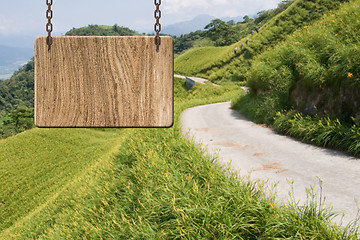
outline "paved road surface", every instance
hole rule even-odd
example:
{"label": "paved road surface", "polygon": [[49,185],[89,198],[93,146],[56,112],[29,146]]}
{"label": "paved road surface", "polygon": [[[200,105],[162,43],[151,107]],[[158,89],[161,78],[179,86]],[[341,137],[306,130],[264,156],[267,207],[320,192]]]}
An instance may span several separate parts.
{"label": "paved road surface", "polygon": [[[189,78],[194,81],[201,84],[206,84],[204,83],[208,82],[215,86],[220,86],[211,82],[206,79],[198,77],[187,77]],[[185,76],[174,74],[174,77],[176,77],[184,79],[186,78],[186,76]]]}
{"label": "paved road surface", "polygon": [[[236,111],[230,109],[230,102],[195,107],[185,110],[181,117],[182,128],[184,133],[207,146],[211,153],[218,153],[221,161],[227,162],[231,161],[231,165],[240,172],[242,176],[247,175],[250,171],[252,179],[260,178],[278,183],[276,190],[280,200],[288,199],[288,194],[291,188],[287,180],[293,180],[295,198],[301,202],[305,201],[306,197],[305,187],[317,185],[315,189],[319,190],[319,183],[318,176],[323,182],[323,193],[326,197],[326,204],[331,203],[335,210],[340,210],[346,213],[343,224],[355,219],[358,208],[354,199],[360,199],[360,160],[346,155],[340,152],[324,149],[299,142],[287,137],[276,134],[270,129],[247,120]],[[340,222],[340,217],[334,221]]]}

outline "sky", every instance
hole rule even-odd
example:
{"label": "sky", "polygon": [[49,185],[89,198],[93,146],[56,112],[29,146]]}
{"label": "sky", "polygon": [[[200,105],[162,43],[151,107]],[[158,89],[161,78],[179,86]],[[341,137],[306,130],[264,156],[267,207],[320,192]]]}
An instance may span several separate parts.
{"label": "sky", "polygon": [[[96,0],[53,0],[53,7],[54,15],[53,19],[54,29],[54,35],[60,35],[64,34],[73,27],[81,27],[89,24],[108,25],[118,24],[120,26],[125,26],[140,32],[150,33],[153,30],[155,5],[153,0],[108,0],[104,1]],[[262,10],[275,8],[281,0],[163,0],[160,8],[162,12],[162,16],[160,22],[164,26],[179,22],[191,20],[198,15],[205,14],[220,18],[225,17],[235,17],[247,15],[253,15]],[[47,11],[46,0],[0,0],[0,38],[19,35],[46,35],[45,27],[47,20],[44,13]]]}

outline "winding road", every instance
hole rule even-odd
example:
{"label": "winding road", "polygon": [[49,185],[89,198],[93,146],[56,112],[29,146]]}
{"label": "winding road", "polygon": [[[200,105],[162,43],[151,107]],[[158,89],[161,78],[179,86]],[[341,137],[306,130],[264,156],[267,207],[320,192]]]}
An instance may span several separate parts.
{"label": "winding road", "polygon": [[277,201],[284,201],[289,198],[289,193],[291,189],[289,182],[293,181],[293,191],[295,199],[303,204],[306,199],[306,187],[315,186],[315,192],[320,193],[319,179],[322,179],[322,196],[326,197],[325,205],[333,205],[335,210],[345,214],[343,218],[337,217],[335,222],[345,225],[356,218],[358,209],[355,199],[360,199],[360,159],[354,158],[343,153],[302,143],[285,136],[279,135],[267,127],[255,124],[244,117],[236,111],[230,108],[230,102],[195,107],[185,110],[181,116],[182,131],[190,138],[208,148],[209,153],[218,154],[220,161],[227,162],[243,176],[250,175],[250,179],[262,179],[271,183],[276,183]]}

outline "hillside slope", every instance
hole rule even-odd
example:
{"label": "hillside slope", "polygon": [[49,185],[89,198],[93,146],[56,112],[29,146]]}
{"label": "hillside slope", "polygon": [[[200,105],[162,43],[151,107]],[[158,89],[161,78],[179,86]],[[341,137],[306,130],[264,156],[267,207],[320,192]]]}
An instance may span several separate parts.
{"label": "hillside slope", "polygon": [[[220,50],[213,47],[196,49],[191,50],[179,56],[175,61],[175,72],[184,75],[195,75],[209,78],[211,80],[246,80],[245,74],[250,65],[250,60],[268,48],[286,39],[286,37],[297,29],[310,24],[321,17],[325,13],[331,10],[338,9],[340,5],[345,0],[317,0],[311,1],[301,0],[297,0],[289,6],[287,10],[277,15],[263,26],[260,29],[258,34],[250,35],[232,45],[224,47]],[[235,46],[240,50],[237,56],[233,53]],[[244,43],[247,37],[249,38],[248,45]],[[241,48],[243,42],[245,45]]]}
{"label": "hillside slope", "polygon": [[172,239],[176,238],[197,239],[226,239],[230,237],[236,239],[268,239],[297,237],[305,239],[316,236],[322,239],[350,239],[355,236],[352,230],[343,231],[328,221],[331,214],[312,205],[305,206],[305,215],[302,208],[295,205],[286,207],[274,205],[275,198],[267,196],[261,183],[239,178],[236,173],[223,166],[216,164],[216,160],[187,140],[180,134],[179,115],[186,108],[196,105],[228,100],[240,94],[240,89],[235,86],[216,87],[209,84],[197,86],[190,92],[185,89],[183,80],[175,79],[175,126],[170,129],[125,129],[120,131],[121,137],[110,129],[104,132],[84,129],[37,129],[28,131],[0,142],[1,156],[0,160],[3,184],[0,189],[1,200],[0,205],[2,227],[0,231],[0,239]]}
{"label": "hillside slope", "polygon": [[1,141],[0,142],[0,179],[1,183],[0,190],[0,232],[2,232],[24,218],[29,217],[33,212],[38,211],[44,206],[55,199],[71,182],[82,174],[89,168],[101,161],[108,159],[118,146],[121,137],[115,132],[105,132],[83,129],[33,129]]}
{"label": "hillside slope", "polygon": [[360,88],[360,39],[358,34],[360,30],[360,2],[357,0],[342,4],[340,9],[327,14],[319,21],[309,26],[305,26],[286,39],[286,41],[265,52],[254,59],[247,75],[247,83],[250,89],[250,93],[235,103],[234,107],[238,109],[250,119],[259,123],[265,123],[273,126],[276,130],[313,144],[329,147],[346,151],[356,156],[360,156],[360,106],[359,102]]}
{"label": "hillside slope", "polygon": [[311,198],[308,205],[301,207],[295,204],[288,206],[276,206],[274,197],[266,194],[261,183],[240,179],[238,175],[225,167],[217,164],[216,158],[209,156],[201,149],[183,137],[180,132],[179,115],[186,108],[202,104],[229,100],[241,94],[241,89],[234,84],[218,87],[208,84],[195,86],[193,90],[187,91],[184,86],[184,80],[175,79],[175,126],[169,129],[110,129],[102,130],[76,129],[34,129],[0,141],[0,239],[172,239],[176,238],[193,239],[269,239],[292,238],[307,239],[317,237],[321,239],[352,239],[357,233],[352,229],[341,230],[330,222],[332,213],[319,207]]}

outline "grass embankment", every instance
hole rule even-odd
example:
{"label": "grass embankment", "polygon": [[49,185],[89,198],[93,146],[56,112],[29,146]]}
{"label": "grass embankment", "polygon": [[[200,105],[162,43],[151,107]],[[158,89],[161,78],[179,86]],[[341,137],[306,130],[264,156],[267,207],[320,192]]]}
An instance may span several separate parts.
{"label": "grass embankment", "polygon": [[[321,20],[311,26],[303,26],[301,30],[297,31],[283,43],[255,58],[247,76],[248,82],[251,92],[234,105],[238,109],[255,122],[271,124],[277,130],[306,141],[322,146],[327,146],[347,151],[360,157],[360,135],[359,126],[351,112],[357,110],[352,106],[357,96],[351,96],[356,89],[360,90],[360,39],[358,33],[360,29],[360,1],[353,1],[342,5],[341,10],[326,14]],[[309,110],[319,113],[311,117],[291,111],[295,107],[300,111]],[[307,106],[310,102],[314,102],[312,106]],[[325,115],[332,113],[332,118]]]}
{"label": "grass embankment", "polygon": [[[34,203],[32,212],[9,227],[0,233],[0,239],[157,239],[270,239],[283,238],[306,239],[316,238],[323,239],[351,239],[355,237],[329,223],[329,212],[319,211],[319,206],[314,206],[315,201],[310,202],[306,207],[290,206],[276,206],[273,198],[266,197],[261,183],[241,179],[234,173],[213,162],[217,160],[207,155],[180,134],[179,117],[183,109],[196,105],[228,100],[240,94],[237,86],[214,87],[208,84],[203,86],[197,85],[193,91],[186,91],[183,87],[183,80],[175,79],[175,126],[169,129],[125,129],[121,132],[123,141],[115,158],[103,157],[102,161],[94,161],[92,166],[78,175],[58,193],[37,209]],[[63,153],[71,163],[75,160],[64,150],[59,151],[51,143],[52,150],[43,149],[42,154],[50,155]],[[88,151],[81,146],[76,147],[76,141],[71,144],[79,154],[78,165],[83,165],[83,151],[89,159]],[[58,130],[70,144],[72,137],[78,139],[76,129],[63,134],[63,130]],[[0,144],[9,144],[21,136],[25,138],[29,134],[35,134],[38,130],[33,130],[6,140]],[[116,136],[111,131],[105,133],[82,129],[91,135]],[[50,163],[40,155],[33,160],[42,164],[43,169]],[[17,180],[26,170],[22,167],[18,167]],[[22,154],[35,154],[33,149],[25,149]],[[35,176],[26,182],[37,181]],[[7,203],[1,206],[7,212]],[[64,177],[55,177],[60,181]],[[61,146],[60,140],[56,145]],[[71,133],[76,135],[67,137]],[[50,139],[43,139],[48,143]],[[32,144],[27,141],[25,145]]]}
{"label": "grass embankment", "polygon": [[232,58],[234,54],[233,51],[234,48],[231,45],[226,47],[203,47],[190,49],[186,53],[179,56],[175,59],[175,73],[182,74],[188,76],[202,76],[206,70],[211,69],[217,66],[220,67]]}
{"label": "grass embankment", "polygon": [[[261,27],[259,32],[245,37],[235,44],[227,47],[218,48],[212,47],[198,49],[192,49],[181,55],[175,61],[175,72],[185,75],[195,75],[205,77],[213,81],[225,80],[240,81],[245,81],[247,72],[250,66],[250,60],[261,53],[268,48],[277,44],[286,39],[286,37],[300,27],[307,25],[317,20],[325,13],[331,10],[338,9],[342,0],[316,0],[312,1],[298,0],[292,4],[283,12],[277,15],[272,19]],[[233,50],[237,46],[239,50],[238,54],[235,58]],[[245,44],[246,38],[250,38],[248,44]],[[240,44],[243,43],[244,47],[242,49]]]}
{"label": "grass embankment", "polygon": [[[39,211],[50,202],[54,200],[73,180],[97,162],[111,157],[106,154],[114,148],[119,142],[119,135],[115,133],[107,133],[82,129],[34,129],[0,141],[0,211],[0,232],[15,225],[20,221],[25,218],[31,219],[31,215]],[[0,237],[1,240],[6,238]]]}

